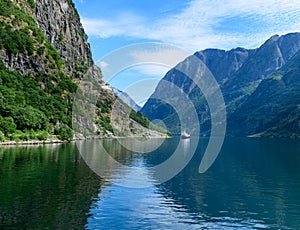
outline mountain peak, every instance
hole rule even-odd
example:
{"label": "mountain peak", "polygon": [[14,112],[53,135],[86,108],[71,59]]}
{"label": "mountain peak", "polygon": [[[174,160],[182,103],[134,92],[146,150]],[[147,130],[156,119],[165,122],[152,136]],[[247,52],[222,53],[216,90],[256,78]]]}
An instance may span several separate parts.
{"label": "mountain peak", "polygon": [[270,41],[277,41],[280,37],[280,36],[276,34],[276,35],[271,36],[267,41],[267,42]]}

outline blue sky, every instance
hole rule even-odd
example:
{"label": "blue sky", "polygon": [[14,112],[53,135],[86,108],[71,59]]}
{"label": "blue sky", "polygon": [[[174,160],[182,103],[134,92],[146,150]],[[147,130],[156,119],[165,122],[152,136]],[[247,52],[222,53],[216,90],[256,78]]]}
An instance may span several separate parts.
{"label": "blue sky", "polygon": [[[161,42],[174,45],[191,53],[208,48],[219,48],[228,50],[237,47],[254,48],[260,45],[271,36],[275,34],[283,35],[289,32],[300,32],[300,5],[298,0],[189,0],[165,0],[161,1],[137,0],[110,0],[106,1],[92,0],[74,0],[86,32],[88,35],[95,61],[99,60],[110,52],[127,45],[144,42]],[[124,71],[119,75],[125,74],[126,78],[120,76],[110,83],[123,91],[138,77],[159,79],[166,73],[167,69],[160,66],[146,67]],[[130,75],[134,77],[130,80]]]}

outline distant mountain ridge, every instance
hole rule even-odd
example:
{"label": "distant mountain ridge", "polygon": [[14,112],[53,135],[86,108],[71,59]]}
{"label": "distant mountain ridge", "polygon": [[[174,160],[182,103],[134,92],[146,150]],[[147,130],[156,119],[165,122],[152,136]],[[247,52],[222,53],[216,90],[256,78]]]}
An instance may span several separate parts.
{"label": "distant mountain ridge", "polygon": [[115,88],[114,89],[115,95],[118,97],[125,103],[130,107],[136,111],[136,112],[140,111],[141,107],[137,104],[136,103],[127,93],[122,91]]}
{"label": "distant mountain ridge", "polygon": [[[251,135],[266,136],[277,136],[300,137],[299,126],[299,110],[294,106],[298,101],[299,95],[296,90],[300,82],[296,80],[300,78],[300,63],[298,59],[300,48],[300,33],[292,33],[282,36],[274,35],[258,48],[250,50],[238,48],[227,51],[215,49],[208,49],[197,52],[192,56],[199,58],[208,68],[212,73],[219,84],[225,100],[228,120],[228,128],[227,134],[234,136],[247,136]],[[210,129],[210,112],[207,103],[200,90],[193,87],[192,80],[179,71],[175,67],[168,72],[163,79],[172,83],[181,88],[184,93],[188,95],[196,108],[201,125],[201,134],[205,135],[209,135]],[[162,82],[158,84],[154,93],[140,111],[153,120],[158,119],[162,119],[172,133],[180,133],[180,127],[174,111],[170,106],[153,98],[159,98],[163,93],[166,98],[166,90],[162,91]],[[255,114],[248,110],[247,119],[237,119],[246,116],[245,110],[255,104],[260,108],[269,106],[273,99],[265,100],[261,99],[269,97],[269,92],[266,88],[272,91],[274,98],[279,101],[276,108],[285,110],[285,114],[295,114],[290,119],[292,122],[283,122],[283,114],[270,117],[265,116],[267,113],[257,109]],[[187,68],[193,66],[192,57],[188,57],[176,66]],[[281,80],[276,84],[285,84],[285,87],[279,87],[277,93],[273,92],[274,76]],[[282,103],[286,102],[294,100],[293,107]],[[260,125],[257,125],[257,119],[251,119],[253,116],[259,116]],[[282,100],[283,95],[291,99]],[[283,123],[281,130],[276,126]],[[286,84],[290,79],[294,84]],[[286,91],[294,92],[295,93],[285,94]],[[263,100],[265,104],[258,103]],[[293,68],[288,68],[288,66],[293,66]],[[269,125],[261,125],[266,123]]]}

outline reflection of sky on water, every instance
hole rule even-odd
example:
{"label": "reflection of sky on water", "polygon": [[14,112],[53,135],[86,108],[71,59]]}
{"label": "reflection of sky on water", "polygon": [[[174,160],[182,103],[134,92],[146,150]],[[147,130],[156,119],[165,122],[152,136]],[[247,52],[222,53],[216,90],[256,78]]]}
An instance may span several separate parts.
{"label": "reflection of sky on water", "polygon": [[[108,180],[112,183],[126,187],[135,188],[142,188],[157,185],[166,181],[172,178],[176,175],[186,166],[193,156],[198,143],[196,138],[191,146],[189,140],[171,139],[149,139],[123,138],[125,139],[111,140],[81,141],[77,143],[81,155],[85,161],[96,174]],[[149,162],[153,155],[168,155],[158,163],[155,158],[153,163]],[[164,149],[164,140],[169,143],[174,147],[174,151],[170,151],[170,149]],[[149,153],[150,157],[147,156]]]}
{"label": "reflection of sky on water", "polygon": [[151,173],[151,169],[147,168],[144,161],[144,154],[151,154],[148,152],[155,151],[163,143],[164,139],[142,139],[132,138],[128,139],[124,138],[125,139],[111,140],[101,140],[85,142],[78,142],[77,144],[83,158],[93,171],[111,182],[111,183],[121,185],[125,187],[149,187],[154,185],[155,181]]}
{"label": "reflection of sky on water", "polygon": [[[94,203],[90,211],[92,217],[88,219],[87,229],[102,229],[106,227],[113,229],[127,229],[140,228],[145,229],[146,227],[153,229],[164,229],[172,227],[174,230],[174,223],[176,223],[175,229],[186,229],[190,223],[196,224],[195,220],[190,218],[184,207],[175,203],[172,199],[168,199],[161,195],[156,187],[152,187],[145,189],[130,189],[112,185],[99,194],[98,198]],[[178,219],[183,222],[178,223]],[[190,226],[189,229],[193,229]]]}

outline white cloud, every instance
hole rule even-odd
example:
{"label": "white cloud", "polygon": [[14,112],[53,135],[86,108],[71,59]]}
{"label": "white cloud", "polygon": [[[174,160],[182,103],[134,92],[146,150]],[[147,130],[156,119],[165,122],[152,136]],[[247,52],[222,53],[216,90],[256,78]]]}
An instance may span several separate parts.
{"label": "white cloud", "polygon": [[108,63],[104,61],[100,61],[99,64],[100,69],[101,68],[105,68],[109,66],[109,64]]}
{"label": "white cloud", "polygon": [[[174,15],[164,16],[155,20],[132,14],[125,13],[118,15],[112,19],[107,19],[99,18],[95,19],[83,18],[83,23],[87,33],[91,36],[95,35],[104,38],[115,36],[123,36],[138,39],[147,39],[170,43],[184,48],[193,51],[209,47],[228,48],[238,46],[252,47],[262,42],[267,38],[276,33],[281,34],[299,30],[300,12],[300,5],[298,0],[254,0],[250,1],[246,0],[193,0],[188,5],[181,13]],[[245,19],[245,22],[235,26],[234,18]],[[234,29],[230,30],[225,26],[230,26]],[[246,22],[253,23],[253,27]],[[247,27],[244,32],[243,27]]]}
{"label": "white cloud", "polygon": [[[191,54],[177,47],[159,43],[140,43],[123,47],[112,52],[105,56],[99,61],[97,63],[100,67],[102,71],[104,81],[110,82],[117,75],[131,68],[139,68],[135,71],[141,76],[146,75],[154,76],[150,74],[152,73],[156,76],[159,74],[162,78],[167,71],[166,68],[169,69],[173,67],[178,63]],[[151,64],[152,68],[148,66]]]}
{"label": "white cloud", "polygon": [[[147,63],[149,63],[158,65],[162,65],[170,68],[174,66],[190,55],[192,54],[182,49],[175,46],[165,45],[161,44],[155,45],[150,44],[152,43],[144,43],[146,44],[141,44],[141,48],[135,49],[133,49],[128,52],[131,57],[132,57],[134,62],[137,63],[141,63],[145,64],[145,59]],[[153,43],[156,44],[158,43]]]}
{"label": "white cloud", "polygon": [[100,18],[95,19],[87,18],[82,18],[82,22],[88,35],[96,35],[105,38],[112,36],[127,36],[126,31],[128,32],[128,36],[138,36],[139,32],[145,24],[142,17],[139,17],[135,15],[127,13],[122,13],[116,16],[115,16],[113,20],[102,19]]}
{"label": "white cloud", "polygon": [[141,65],[143,66],[139,66],[135,67],[135,70],[138,71],[141,75],[145,75],[153,77],[158,76],[156,77],[162,78],[168,71],[170,69],[164,66],[150,65]]}

